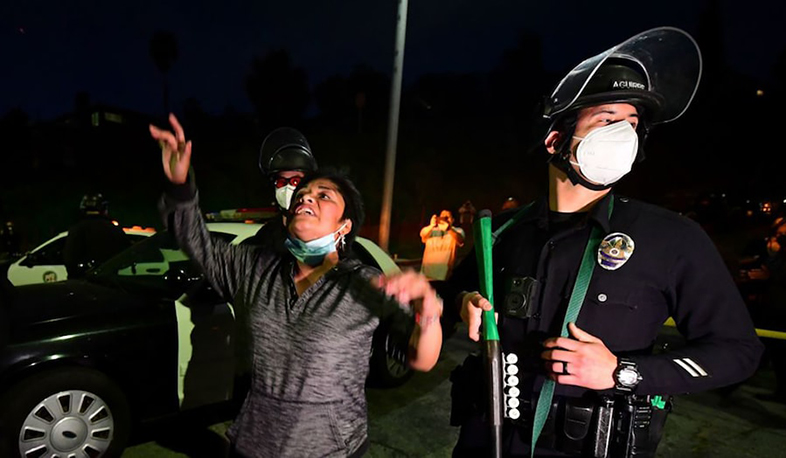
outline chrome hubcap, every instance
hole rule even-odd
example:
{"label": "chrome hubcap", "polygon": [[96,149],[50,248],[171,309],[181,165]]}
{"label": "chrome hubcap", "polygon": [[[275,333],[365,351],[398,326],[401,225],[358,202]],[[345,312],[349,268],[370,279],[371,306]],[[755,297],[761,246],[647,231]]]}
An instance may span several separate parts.
{"label": "chrome hubcap", "polygon": [[105,453],[111,442],[114,430],[114,424],[110,409],[102,399],[92,393],[78,390],[69,390],[49,396],[33,408],[23,423],[19,434],[19,453],[24,458],[98,458]]}

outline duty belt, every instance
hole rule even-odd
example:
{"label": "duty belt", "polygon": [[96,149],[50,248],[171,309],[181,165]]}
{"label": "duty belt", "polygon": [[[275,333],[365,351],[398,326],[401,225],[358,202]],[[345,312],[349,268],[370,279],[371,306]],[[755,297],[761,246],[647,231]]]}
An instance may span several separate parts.
{"label": "duty belt", "polygon": [[[538,445],[542,448],[556,450],[571,455],[599,458],[653,457],[660,439],[666,417],[671,408],[670,399],[665,399],[661,396],[646,396],[626,395],[602,396],[595,398],[555,397],[543,426]],[[535,407],[534,403],[528,401],[520,404],[521,416],[516,419],[505,418],[506,423],[517,427],[522,435],[522,440],[531,441],[532,421]]]}

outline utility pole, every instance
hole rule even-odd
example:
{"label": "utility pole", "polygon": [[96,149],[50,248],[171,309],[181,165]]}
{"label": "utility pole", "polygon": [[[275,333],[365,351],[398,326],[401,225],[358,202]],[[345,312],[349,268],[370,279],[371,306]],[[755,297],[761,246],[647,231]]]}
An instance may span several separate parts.
{"label": "utility pole", "polygon": [[385,170],[383,198],[382,202],[380,219],[379,240],[380,247],[387,252],[389,248],[390,225],[396,157],[397,138],[401,93],[407,14],[408,0],[399,0],[398,7],[393,74],[391,93]]}

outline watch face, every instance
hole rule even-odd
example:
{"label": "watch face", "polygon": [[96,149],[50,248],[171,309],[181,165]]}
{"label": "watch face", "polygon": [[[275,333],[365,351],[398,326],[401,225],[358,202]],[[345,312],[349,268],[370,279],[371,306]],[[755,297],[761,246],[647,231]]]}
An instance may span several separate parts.
{"label": "watch face", "polygon": [[621,385],[626,386],[635,386],[638,382],[638,372],[631,368],[624,368],[619,371],[618,376],[618,381]]}

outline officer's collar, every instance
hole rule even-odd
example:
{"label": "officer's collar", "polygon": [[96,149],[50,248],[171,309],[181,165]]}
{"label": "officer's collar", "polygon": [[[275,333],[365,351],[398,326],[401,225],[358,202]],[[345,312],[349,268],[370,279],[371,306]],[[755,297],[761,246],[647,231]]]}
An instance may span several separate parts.
{"label": "officer's collar", "polygon": [[614,198],[613,191],[606,194],[589,212],[589,217],[602,227],[605,233],[610,233],[610,221],[609,206]]}
{"label": "officer's collar", "polygon": [[[610,227],[609,206],[613,196],[613,191],[608,193],[596,203],[588,213],[588,218],[599,224],[605,233],[610,233]],[[536,220],[539,227],[544,228],[548,228],[548,218],[549,212],[548,195],[544,195],[534,202],[533,209],[530,215],[523,218],[525,220]]]}

